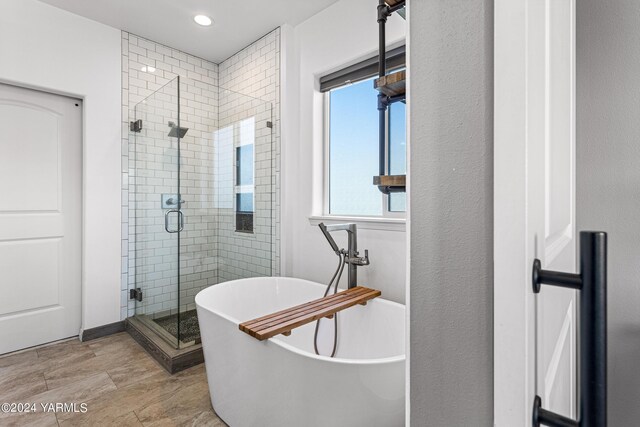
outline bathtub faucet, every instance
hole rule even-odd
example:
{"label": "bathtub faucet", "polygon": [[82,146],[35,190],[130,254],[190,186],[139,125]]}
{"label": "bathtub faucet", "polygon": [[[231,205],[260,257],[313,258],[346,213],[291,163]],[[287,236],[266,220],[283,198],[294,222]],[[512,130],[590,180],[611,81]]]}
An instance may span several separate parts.
{"label": "bathtub faucet", "polygon": [[[365,250],[365,257],[359,257],[359,253],[357,249],[357,229],[356,224],[352,223],[329,225],[325,225],[321,223],[318,225],[334,251],[338,255],[344,255],[344,261],[348,266],[348,288],[352,288],[358,285],[357,280],[357,267],[369,265],[370,263],[368,255],[368,250]],[[348,236],[348,250],[340,249],[332,237],[330,233],[336,231],[346,231]]]}

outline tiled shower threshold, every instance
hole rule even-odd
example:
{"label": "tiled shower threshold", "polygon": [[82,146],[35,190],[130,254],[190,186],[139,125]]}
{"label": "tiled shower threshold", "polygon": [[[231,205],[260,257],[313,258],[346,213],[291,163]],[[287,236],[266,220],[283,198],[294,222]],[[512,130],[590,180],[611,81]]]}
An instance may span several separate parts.
{"label": "tiled shower threshold", "polygon": [[[126,330],[139,344],[171,374],[175,373],[204,362],[202,347],[200,343],[194,344],[184,348],[176,349],[161,337],[157,332],[161,331],[165,334],[171,336],[168,332],[147,318],[130,317],[127,320]],[[171,339],[176,340],[172,336]]]}
{"label": "tiled shower threshold", "polygon": [[[145,315],[136,315],[135,318],[139,320],[167,341],[168,344],[174,346],[177,342],[176,336],[178,335],[177,326],[178,323],[177,314],[172,314],[168,311],[163,313],[158,313],[153,316]],[[189,311],[180,313],[180,335],[183,339],[179,340],[179,347],[184,348],[201,342],[199,326],[197,318],[196,310]]]}

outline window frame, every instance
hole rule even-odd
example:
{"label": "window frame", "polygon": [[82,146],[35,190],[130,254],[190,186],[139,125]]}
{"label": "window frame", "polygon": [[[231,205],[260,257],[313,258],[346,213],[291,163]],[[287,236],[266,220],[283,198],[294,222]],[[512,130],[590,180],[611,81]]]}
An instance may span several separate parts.
{"label": "window frame", "polygon": [[[323,193],[322,216],[330,218],[352,218],[401,220],[405,220],[407,215],[407,209],[401,212],[397,211],[390,211],[390,195],[380,192],[382,206],[381,215],[371,215],[353,214],[345,215],[331,214],[330,209],[330,161],[331,139],[330,125],[331,99],[331,91],[352,84],[362,83],[372,77],[335,87],[322,93],[323,99],[323,136],[322,140],[323,146]],[[385,135],[385,161],[388,171],[389,147],[389,118],[390,108],[386,108],[385,123],[387,131]],[[395,67],[389,71],[403,69],[405,65]],[[375,104],[371,108],[378,108]],[[405,115],[405,126],[406,124],[406,113]]]}

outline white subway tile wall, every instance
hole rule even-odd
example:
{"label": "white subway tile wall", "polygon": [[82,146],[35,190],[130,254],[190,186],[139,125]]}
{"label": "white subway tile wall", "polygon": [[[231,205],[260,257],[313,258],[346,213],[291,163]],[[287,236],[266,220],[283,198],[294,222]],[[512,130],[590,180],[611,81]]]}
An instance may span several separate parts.
{"label": "white subway tile wall", "polygon": [[[193,309],[195,294],[204,287],[235,278],[279,274],[279,83],[280,31],[277,29],[218,65],[122,31],[122,118],[122,211],[123,215],[122,248],[121,319],[142,313],[162,315]],[[242,124],[251,119],[255,126],[255,197],[254,234],[244,234],[235,232],[234,195],[234,148],[242,142]],[[178,195],[178,176],[185,230],[180,233],[180,306],[178,306],[178,234],[165,232],[165,209],[161,209],[161,195]],[[178,173],[178,139],[168,137],[169,121],[189,129],[180,144],[180,169]],[[137,287],[144,286],[144,299],[136,308],[135,301],[129,299],[129,290]],[[129,121],[143,119],[143,132],[129,132]],[[169,213],[169,230],[179,226],[177,213]],[[180,75],[180,96],[178,97],[178,77]],[[180,116],[178,121],[178,98],[180,105]]]}
{"label": "white subway tile wall", "polygon": [[[222,215],[219,243],[220,250],[226,253],[225,262],[219,265],[220,281],[259,275],[270,269],[273,275],[280,275],[280,199],[279,195],[280,157],[280,29],[278,28],[219,64],[220,104],[220,128],[224,127],[224,121],[242,119],[242,107],[233,107],[234,103],[239,101],[235,95],[226,96],[223,88],[267,101],[271,104],[272,116],[272,128],[268,128],[256,121],[256,141],[263,141],[270,133],[272,137],[273,149],[268,151],[265,144],[261,147],[257,146],[255,151],[256,169],[256,209],[258,214],[254,220],[257,235],[253,236],[232,232],[233,228],[231,215]],[[272,205],[270,211],[265,207]],[[270,232],[272,238],[266,239]],[[253,108],[248,102],[246,106]]]}

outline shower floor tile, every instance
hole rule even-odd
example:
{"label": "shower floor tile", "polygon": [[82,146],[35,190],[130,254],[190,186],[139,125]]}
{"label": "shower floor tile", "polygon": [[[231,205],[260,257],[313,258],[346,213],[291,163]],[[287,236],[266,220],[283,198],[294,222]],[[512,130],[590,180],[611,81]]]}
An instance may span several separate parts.
{"label": "shower floor tile", "polygon": [[[200,333],[196,310],[191,310],[181,313],[180,314],[180,339],[183,343],[187,343],[191,342],[200,343]],[[176,337],[178,333],[178,314],[158,318],[153,320],[154,322],[168,332],[171,336]]]}

